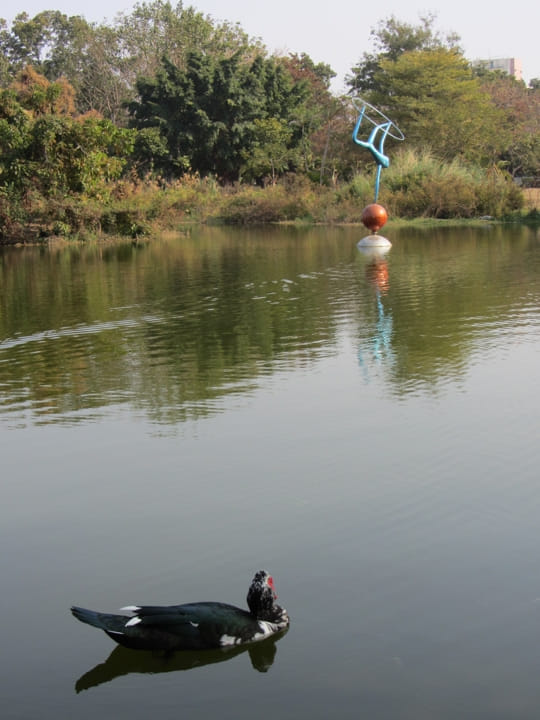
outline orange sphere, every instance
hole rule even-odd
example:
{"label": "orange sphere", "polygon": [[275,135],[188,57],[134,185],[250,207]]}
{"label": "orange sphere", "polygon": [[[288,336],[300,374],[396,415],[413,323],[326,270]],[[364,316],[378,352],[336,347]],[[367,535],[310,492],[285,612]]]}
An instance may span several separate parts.
{"label": "orange sphere", "polygon": [[367,228],[373,232],[377,232],[380,228],[384,226],[388,219],[387,211],[384,207],[376,203],[373,203],[365,207],[362,214],[362,222]]}

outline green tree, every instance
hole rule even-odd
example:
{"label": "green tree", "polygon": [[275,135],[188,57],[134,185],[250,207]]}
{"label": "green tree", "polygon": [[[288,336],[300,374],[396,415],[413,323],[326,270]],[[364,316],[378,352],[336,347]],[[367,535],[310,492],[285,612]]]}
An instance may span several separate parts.
{"label": "green tree", "polygon": [[371,102],[385,111],[404,132],[408,142],[421,148],[430,147],[439,158],[448,159],[458,156],[477,162],[494,162],[502,140],[497,128],[499,114],[477,79],[473,77],[469,64],[458,51],[444,48],[429,50],[419,50],[401,53],[396,60],[382,59],[373,77],[376,89],[368,95]]}
{"label": "green tree", "polygon": [[243,152],[245,159],[244,172],[245,176],[258,178],[268,176],[274,186],[279,174],[298,161],[298,150],[289,147],[293,129],[283,121],[271,117],[263,119],[256,119],[253,124],[253,143],[249,150]]}
{"label": "green tree", "polygon": [[314,146],[313,141],[317,132],[335,116],[337,101],[330,91],[330,83],[335,74],[331,67],[324,63],[315,63],[306,53],[299,54],[291,54],[281,60],[293,79],[295,83],[302,83],[306,89],[304,103],[299,104],[291,121],[300,132],[301,139],[300,144],[302,168],[306,174],[320,169],[323,164],[323,160],[320,153],[320,147]]}
{"label": "green tree", "polygon": [[125,60],[122,69],[126,83],[133,87],[139,77],[153,77],[159,69],[163,57],[167,57],[173,64],[181,68],[185,67],[190,53],[195,51],[215,57],[230,55],[240,51],[244,54],[253,55],[262,50],[260,42],[250,39],[238,24],[223,22],[219,23],[198,11],[192,6],[185,7],[183,2],[177,2],[174,6],[167,0],[154,0],[150,2],[141,2],[136,4],[130,13],[123,13],[118,16],[115,24],[121,55]]}
{"label": "green tree", "polygon": [[[305,99],[305,85],[294,82],[282,64],[274,58],[266,58],[260,55],[248,62],[240,51],[232,55],[218,58],[198,52],[189,53],[185,68],[180,68],[167,59],[162,60],[162,67],[153,79],[140,79],[137,84],[140,99],[130,105],[132,125],[141,132],[136,148],[137,157],[146,169],[150,167],[170,177],[178,176],[188,168],[204,175],[213,174],[226,181],[238,180],[245,164],[246,153],[258,142],[255,121],[271,117],[282,123],[290,125],[290,132],[287,137],[291,148],[300,145],[301,129],[292,123],[297,109]],[[156,155],[147,155],[152,146],[158,151]]]}
{"label": "green tree", "polygon": [[133,132],[116,127],[109,121],[94,115],[84,116],[76,119],[54,115],[48,115],[37,119],[31,128],[27,159],[29,164],[33,169],[34,185],[47,197],[65,193],[83,193],[89,196],[105,198],[107,194],[107,184],[111,181],[119,178],[133,145]]}
{"label": "green tree", "polygon": [[26,12],[16,15],[9,32],[4,22],[3,31],[0,35],[0,47],[9,65],[12,77],[24,67],[30,64],[39,72],[53,82],[63,75],[74,81],[81,58],[81,51],[86,38],[92,27],[80,16],[68,16],[58,11],[49,10],[41,12],[31,19]]}
{"label": "green tree", "polygon": [[50,81],[55,81],[64,75],[76,91],[78,112],[85,112],[94,109],[117,123],[127,123],[125,105],[136,97],[136,80],[141,77],[153,77],[161,65],[162,56],[166,56],[177,66],[184,67],[190,51],[197,51],[214,56],[228,56],[240,51],[248,58],[263,50],[260,41],[249,38],[239,25],[225,22],[219,23],[180,2],[174,6],[166,0],[136,3],[131,12],[119,14],[112,24],[89,24],[80,16],[67,16],[58,11],[44,11],[31,18],[25,13],[18,14],[9,30],[4,20],[0,22],[0,82],[5,87],[18,71],[30,64]]}
{"label": "green tree", "polygon": [[443,35],[434,29],[435,15],[422,16],[418,25],[405,24],[393,17],[381,22],[372,32],[376,53],[366,54],[347,80],[352,92],[359,92],[366,99],[387,113],[406,135],[407,142],[422,149],[429,147],[439,158],[448,160],[460,156],[472,161],[487,164],[495,162],[505,139],[498,126],[501,118],[497,108],[471,69],[459,46],[459,37],[455,34]]}
{"label": "green tree", "polygon": [[122,54],[117,31],[112,27],[105,25],[94,26],[87,36],[81,52],[81,63],[74,79],[74,84],[77,91],[77,107],[79,112],[83,113],[95,110],[116,124],[127,125],[127,118],[126,103],[132,100],[134,94],[134,90],[128,81],[123,69],[125,64],[129,62]]}
{"label": "green tree", "polygon": [[347,78],[347,83],[352,91],[362,94],[377,89],[377,80],[375,76],[383,60],[397,61],[403,53],[426,50],[449,49],[462,52],[459,46],[460,40],[458,35],[454,33],[443,35],[433,27],[437,16],[433,14],[428,14],[420,17],[420,24],[414,25],[399,20],[393,15],[386,19],[380,21],[371,31],[375,52],[371,53],[365,52],[357,65],[352,68],[352,73]]}
{"label": "green tree", "polygon": [[0,90],[0,195],[8,192],[17,194],[27,181],[29,176],[29,168],[25,163],[27,150],[29,142],[29,134],[32,121],[30,115],[17,100],[15,92],[10,89]]}
{"label": "green tree", "polygon": [[480,80],[482,87],[489,95],[500,116],[499,133],[505,140],[498,157],[499,163],[514,176],[540,176],[540,89],[527,88],[524,82],[519,81],[505,73],[495,72],[480,73]]}
{"label": "green tree", "polygon": [[61,194],[82,192],[88,195],[102,196],[109,182],[119,177],[133,148],[134,131],[120,128],[95,113],[76,117],[72,113],[72,88],[65,82],[51,83],[30,68],[26,68],[10,88],[0,92],[0,188],[8,189],[22,198],[29,190],[48,198]]}
{"label": "green tree", "polygon": [[350,178],[356,170],[359,162],[363,164],[360,154],[354,152],[351,140],[351,129],[354,125],[355,119],[352,112],[351,104],[348,99],[338,98],[332,98],[332,104],[328,108],[328,112],[322,125],[311,135],[311,143],[314,155],[318,158],[318,178],[320,184],[327,184],[336,185],[339,180]]}
{"label": "green tree", "polygon": [[8,32],[6,24],[0,33],[0,48],[4,62],[0,67],[0,74],[4,68],[4,87],[27,66],[31,65],[34,70],[53,83],[64,77],[74,89],[77,110],[82,113],[93,109],[114,120],[119,121],[126,117],[122,106],[126,99],[131,99],[130,90],[122,74],[122,68],[125,61],[121,54],[117,32],[106,25],[91,25],[79,16],[69,17],[57,11],[44,11],[31,19],[26,13],[18,14]]}
{"label": "green tree", "polygon": [[11,78],[11,69],[7,51],[10,34],[8,30],[6,21],[0,17],[0,88],[4,88],[8,85]]}

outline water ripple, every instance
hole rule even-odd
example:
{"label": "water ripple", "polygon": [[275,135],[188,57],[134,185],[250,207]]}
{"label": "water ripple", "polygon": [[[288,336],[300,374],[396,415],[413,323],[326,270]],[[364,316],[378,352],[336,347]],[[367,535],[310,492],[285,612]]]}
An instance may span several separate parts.
{"label": "water ripple", "polygon": [[98,334],[105,331],[112,331],[127,328],[136,328],[143,324],[158,324],[162,322],[162,318],[154,315],[149,315],[139,318],[128,318],[111,321],[103,321],[90,324],[82,324],[69,327],[63,327],[57,330],[47,330],[34,333],[30,335],[7,338],[0,342],[0,351],[13,349],[27,344],[73,337]]}

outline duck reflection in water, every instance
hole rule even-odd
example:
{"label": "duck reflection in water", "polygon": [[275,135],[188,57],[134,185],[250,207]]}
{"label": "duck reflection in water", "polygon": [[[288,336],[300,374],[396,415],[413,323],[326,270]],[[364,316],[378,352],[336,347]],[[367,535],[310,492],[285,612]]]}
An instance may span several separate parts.
{"label": "duck reflection in water", "polygon": [[274,662],[277,650],[276,643],[288,632],[288,628],[268,639],[248,645],[223,648],[212,650],[165,652],[132,650],[121,646],[116,647],[104,662],[100,663],[80,677],[75,684],[76,693],[113,681],[115,678],[130,674],[153,674],[184,671],[226,661],[243,653],[248,653],[253,669],[259,672],[267,672]]}

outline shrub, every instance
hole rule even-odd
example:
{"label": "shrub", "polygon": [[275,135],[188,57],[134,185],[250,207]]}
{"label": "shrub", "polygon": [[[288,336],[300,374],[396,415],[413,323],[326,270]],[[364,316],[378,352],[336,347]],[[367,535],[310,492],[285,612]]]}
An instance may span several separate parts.
{"label": "shrub", "polygon": [[521,209],[524,205],[524,197],[522,191],[512,180],[508,175],[497,168],[493,167],[486,174],[478,189],[479,215],[491,215],[495,217],[502,217],[516,211]]}
{"label": "shrub", "polygon": [[391,214],[401,217],[470,218],[482,215],[492,215],[499,218],[522,207],[523,200],[522,193],[506,174],[494,168],[487,171],[477,167],[464,164],[460,159],[455,159],[450,163],[445,163],[437,159],[428,151],[418,154],[410,150],[398,154],[395,161],[385,173],[382,197]]}

